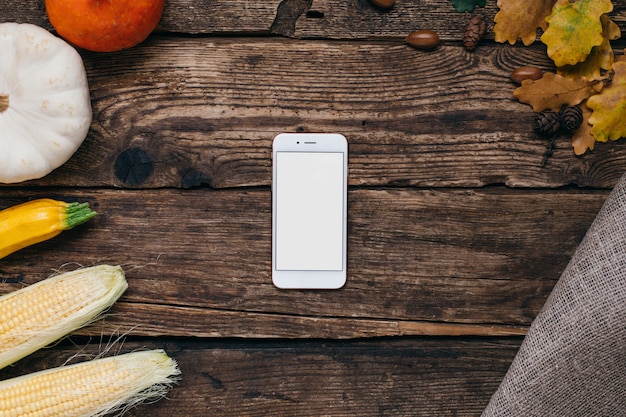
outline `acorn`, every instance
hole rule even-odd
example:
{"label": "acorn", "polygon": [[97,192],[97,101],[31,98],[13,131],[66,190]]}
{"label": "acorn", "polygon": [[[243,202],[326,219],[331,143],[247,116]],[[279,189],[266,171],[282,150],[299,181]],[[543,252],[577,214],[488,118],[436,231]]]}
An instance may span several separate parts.
{"label": "acorn", "polygon": [[540,68],[533,66],[524,66],[514,69],[511,74],[511,78],[516,84],[521,84],[524,79],[536,80],[543,78],[543,72]]}
{"label": "acorn", "polygon": [[439,37],[438,33],[432,30],[421,29],[416,31],[412,32],[407,36],[406,41],[409,45],[417,49],[426,50],[432,50],[436,48],[439,44]]}
{"label": "acorn", "polygon": [[384,9],[388,9],[392,8],[395,4],[395,0],[370,0],[371,3],[377,7]]}

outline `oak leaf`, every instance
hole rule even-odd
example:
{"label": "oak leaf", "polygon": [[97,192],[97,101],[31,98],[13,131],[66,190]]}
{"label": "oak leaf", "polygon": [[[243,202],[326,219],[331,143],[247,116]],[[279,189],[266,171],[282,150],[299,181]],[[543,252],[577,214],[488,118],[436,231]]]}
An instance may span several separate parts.
{"label": "oak leaf", "polygon": [[545,30],[547,27],[546,17],[550,16],[553,6],[557,0],[498,0],[497,5],[499,9],[494,19],[495,24],[494,29],[495,41],[501,43],[508,42],[512,45],[516,43],[519,39],[527,46],[532,44],[537,39],[537,29]]}
{"label": "oak leaf", "polygon": [[591,112],[584,102],[580,106],[583,116],[583,121],[578,129],[573,133],[572,140],[572,145],[575,155],[583,155],[588,150],[593,150],[596,141],[595,138],[591,133],[591,126],[588,122]]}
{"label": "oak leaf", "polygon": [[530,104],[535,112],[540,112],[549,109],[554,111],[558,111],[565,105],[569,105],[573,106],[580,103],[591,95],[595,93],[595,84],[585,78],[569,78],[561,76],[557,74],[547,72],[541,79],[535,80],[528,79],[523,81],[520,87],[514,90],[513,95],[523,103]]}
{"label": "oak leaf", "polygon": [[614,54],[610,41],[617,39],[621,36],[621,31],[618,25],[611,20],[607,15],[602,15],[601,20],[604,40],[601,45],[592,48],[591,52],[585,61],[574,65],[569,65],[558,68],[557,73],[564,76],[573,78],[580,77],[584,77],[591,80],[599,80],[603,78],[602,70],[610,70],[614,61]]}
{"label": "oak leaf", "polygon": [[626,62],[614,62],[613,69],[614,73],[610,84],[603,89],[600,93],[589,98],[587,105],[593,112],[589,119],[589,123],[593,126],[590,133],[595,137],[597,141],[604,142],[608,140],[616,140],[622,137],[626,137]]}
{"label": "oak leaf", "polygon": [[469,12],[473,11],[476,6],[485,7],[486,3],[486,0],[451,0],[453,7],[459,12]]}
{"label": "oak leaf", "polygon": [[540,40],[548,46],[547,53],[558,68],[567,65],[574,65],[585,60],[593,47],[601,45],[604,41],[602,24],[600,17],[604,14],[609,13],[613,8],[611,0],[558,0],[554,7],[550,16],[546,19],[548,26]]}

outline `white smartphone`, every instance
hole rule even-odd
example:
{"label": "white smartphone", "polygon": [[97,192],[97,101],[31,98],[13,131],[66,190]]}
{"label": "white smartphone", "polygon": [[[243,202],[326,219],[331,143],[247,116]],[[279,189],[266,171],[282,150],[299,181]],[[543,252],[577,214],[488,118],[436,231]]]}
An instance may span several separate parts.
{"label": "white smartphone", "polygon": [[346,138],[341,134],[284,133],[276,136],[273,141],[272,220],[272,280],[275,286],[284,289],[338,289],[346,283],[347,249],[347,200],[348,146]]}

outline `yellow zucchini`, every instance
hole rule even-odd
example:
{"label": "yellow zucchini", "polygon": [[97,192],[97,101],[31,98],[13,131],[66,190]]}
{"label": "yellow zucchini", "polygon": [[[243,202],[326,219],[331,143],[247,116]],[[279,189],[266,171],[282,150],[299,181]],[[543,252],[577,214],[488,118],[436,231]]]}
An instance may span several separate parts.
{"label": "yellow zucchini", "polygon": [[97,214],[89,208],[88,203],[70,203],[49,199],[39,199],[11,207],[0,211],[0,259],[25,247],[48,240],[66,230],[70,229],[89,220]]}

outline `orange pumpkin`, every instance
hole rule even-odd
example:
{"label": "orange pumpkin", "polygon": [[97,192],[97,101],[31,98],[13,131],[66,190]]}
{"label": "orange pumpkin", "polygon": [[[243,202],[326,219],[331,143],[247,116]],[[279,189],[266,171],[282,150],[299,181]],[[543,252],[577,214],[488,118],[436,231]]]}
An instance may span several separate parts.
{"label": "orange pumpkin", "polygon": [[165,0],[44,0],[48,17],[58,34],[69,42],[81,48],[99,52],[111,52],[132,47],[144,41],[155,28],[159,21],[163,11]]}

